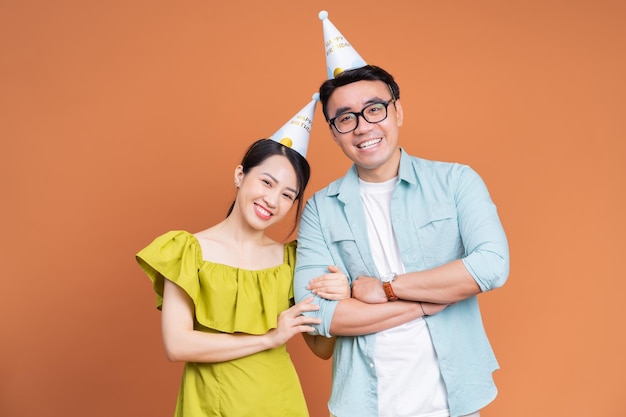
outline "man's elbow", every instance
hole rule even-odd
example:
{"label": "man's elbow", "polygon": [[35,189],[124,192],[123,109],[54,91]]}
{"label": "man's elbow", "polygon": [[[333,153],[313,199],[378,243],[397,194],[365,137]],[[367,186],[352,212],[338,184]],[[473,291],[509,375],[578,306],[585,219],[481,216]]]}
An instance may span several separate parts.
{"label": "man's elbow", "polygon": [[482,293],[502,287],[506,282],[509,275],[509,260],[507,254],[501,255],[494,253],[487,253],[483,252],[481,256],[465,262],[466,266],[478,284]]}
{"label": "man's elbow", "polygon": [[510,269],[509,264],[508,258],[499,257],[493,260],[491,264],[490,273],[488,278],[485,283],[486,290],[493,290],[501,287],[505,284],[508,279]]}

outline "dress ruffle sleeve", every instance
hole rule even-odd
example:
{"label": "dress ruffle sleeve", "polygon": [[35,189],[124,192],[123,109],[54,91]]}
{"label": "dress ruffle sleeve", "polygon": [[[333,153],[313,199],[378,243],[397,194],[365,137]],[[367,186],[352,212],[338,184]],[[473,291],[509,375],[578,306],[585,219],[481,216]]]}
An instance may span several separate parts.
{"label": "dress ruffle sleeve", "polygon": [[215,331],[229,333],[265,334],[269,330],[277,327],[278,314],[290,307],[293,297],[293,270],[295,266],[296,242],[284,244],[284,262],[280,265],[260,270],[249,270],[202,260],[202,248],[193,234],[182,231],[173,231],[160,236],[136,255],[137,262],[153,282],[157,298],[157,309],[162,307],[163,285],[164,277],[177,284],[187,293],[194,303],[196,322],[207,331]]}
{"label": "dress ruffle sleeve", "polygon": [[200,288],[198,280],[198,273],[202,263],[202,252],[199,244],[193,235],[184,231],[170,231],[158,237],[149,245],[143,249],[136,255],[136,259],[140,266],[152,281],[156,295],[156,305],[159,310],[162,306],[163,298],[164,277],[180,286],[194,301],[198,298]]}

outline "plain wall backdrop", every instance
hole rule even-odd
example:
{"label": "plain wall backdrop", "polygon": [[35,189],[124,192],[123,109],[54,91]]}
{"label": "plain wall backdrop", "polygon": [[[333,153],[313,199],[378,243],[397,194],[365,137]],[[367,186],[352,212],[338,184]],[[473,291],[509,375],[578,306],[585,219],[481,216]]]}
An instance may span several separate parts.
{"label": "plain wall backdrop", "polygon": [[[489,0],[319,1],[181,1],[139,0],[81,1],[1,0],[0,5],[0,214],[2,282],[0,305],[0,415],[4,417],[59,416],[171,416],[183,366],[166,361],[161,342],[160,317],[149,280],[137,266],[133,255],[158,235],[172,229],[201,230],[221,220],[234,196],[232,173],[249,142],[272,134],[309,101],[326,76],[322,25],[317,13],[322,9],[367,62],[388,68],[399,83],[406,117],[399,142],[407,151],[428,159],[463,162],[475,168],[486,181],[509,238],[512,260],[509,281],[503,288],[479,296],[485,326],[502,369],[494,373],[500,396],[480,414],[485,417],[569,416],[626,416],[623,397],[626,362],[624,291],[626,148],[626,4],[622,1]],[[306,198],[349,169],[348,161],[332,141],[318,105],[307,156],[314,170]],[[326,402],[330,389],[330,362],[315,358],[298,337],[289,343],[313,417],[327,417]],[[283,239],[292,224],[287,223],[272,236]]]}

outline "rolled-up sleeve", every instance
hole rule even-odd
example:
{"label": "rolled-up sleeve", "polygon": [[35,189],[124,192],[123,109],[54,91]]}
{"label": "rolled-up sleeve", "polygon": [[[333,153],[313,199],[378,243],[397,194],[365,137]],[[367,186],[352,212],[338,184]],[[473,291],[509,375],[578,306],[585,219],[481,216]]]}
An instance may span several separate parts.
{"label": "rolled-up sleeve", "polygon": [[298,239],[294,285],[294,291],[296,302],[312,296],[315,298],[314,303],[320,306],[320,310],[304,313],[321,319],[320,325],[314,326],[316,330],[312,333],[331,337],[330,326],[333,315],[338,302],[324,299],[313,294],[306,288],[310,280],[328,272],[328,266],[337,264],[333,259],[323,232],[314,196],[306,204],[301,217],[298,233]]}
{"label": "rolled-up sleeve", "polygon": [[495,205],[491,198],[484,182],[474,170],[467,166],[456,165],[458,181],[454,198],[457,206],[459,227],[466,253],[462,260],[465,266],[476,281],[483,292],[500,287],[506,282],[509,274],[509,251],[508,242]]}

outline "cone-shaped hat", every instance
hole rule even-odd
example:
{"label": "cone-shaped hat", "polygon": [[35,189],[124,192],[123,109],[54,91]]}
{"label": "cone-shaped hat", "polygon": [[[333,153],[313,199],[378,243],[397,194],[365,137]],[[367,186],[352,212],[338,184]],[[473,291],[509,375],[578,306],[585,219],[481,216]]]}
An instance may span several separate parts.
{"label": "cone-shaped hat", "polygon": [[312,95],[312,100],[269,138],[293,149],[305,157],[307,152],[310,134],[316,106],[320,95],[316,93]]}
{"label": "cone-shaped hat", "polygon": [[328,79],[332,79],[345,70],[362,67],[367,65],[365,61],[356,51],[348,41],[339,31],[328,18],[328,11],[321,11],[318,16],[322,22],[325,47],[327,71]]}

